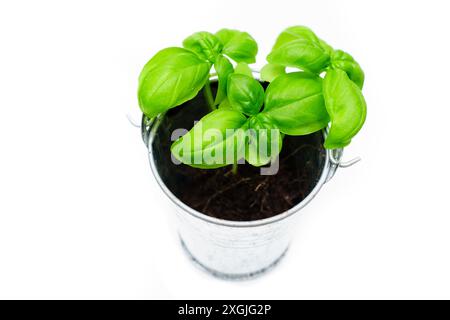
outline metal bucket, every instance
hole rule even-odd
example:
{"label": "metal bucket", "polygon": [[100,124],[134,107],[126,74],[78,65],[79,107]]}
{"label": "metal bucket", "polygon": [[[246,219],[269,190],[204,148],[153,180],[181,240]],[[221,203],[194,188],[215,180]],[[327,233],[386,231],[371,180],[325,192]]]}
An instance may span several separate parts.
{"label": "metal bucket", "polygon": [[[175,206],[178,225],[178,230],[182,246],[192,260],[199,266],[214,276],[225,279],[245,279],[254,277],[263,273],[275,266],[285,254],[289,246],[298,215],[297,213],[313,199],[325,183],[330,180],[339,166],[344,167],[354,164],[358,159],[353,160],[346,163],[340,163],[343,149],[327,150],[323,169],[319,180],[314,188],[305,199],[289,210],[281,214],[265,219],[245,222],[224,220],[211,217],[193,209],[182,202],[171,192],[162,179],[158,170],[156,157],[160,156],[153,152],[153,143],[163,116],[151,120],[144,117],[141,126],[143,140],[147,147],[151,169],[159,185]],[[255,73],[256,79],[259,74]]]}

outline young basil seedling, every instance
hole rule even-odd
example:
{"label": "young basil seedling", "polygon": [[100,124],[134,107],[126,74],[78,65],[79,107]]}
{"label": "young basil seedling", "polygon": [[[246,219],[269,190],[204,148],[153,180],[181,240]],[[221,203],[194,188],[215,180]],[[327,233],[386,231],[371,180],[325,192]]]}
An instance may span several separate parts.
{"label": "young basil seedling", "polygon": [[[198,32],[186,38],[183,42],[184,48],[173,47],[164,49],[157,53],[144,67],[139,78],[138,99],[141,110],[147,117],[152,118],[195,97],[204,86],[212,109],[226,97],[226,80],[232,68],[231,63],[226,56],[230,57],[236,62],[245,62],[250,63],[254,62],[257,51],[257,43],[248,33],[229,29],[223,29],[214,34],[207,32]],[[219,76],[220,88],[215,101],[210,95],[209,81],[210,71],[213,63]]]}
{"label": "young basil seedling", "polygon": [[[349,144],[353,136],[357,134],[364,123],[366,115],[366,104],[361,91],[364,83],[364,72],[356,60],[349,54],[341,50],[335,50],[328,44],[313,33],[309,28],[301,26],[295,26],[286,29],[281,33],[267,58],[269,63],[263,68],[265,81],[273,81],[269,88],[266,98],[266,110],[267,108],[267,100],[272,100],[272,96],[283,97],[289,104],[296,100],[289,95],[296,95],[303,100],[302,90],[307,90],[308,86],[300,84],[289,87],[288,82],[294,84],[294,79],[282,82],[287,79],[281,67],[295,67],[303,70],[303,76],[309,72],[318,75],[324,75],[322,95],[312,95],[305,100],[315,106],[305,110],[305,114],[294,115],[292,111],[273,116],[274,122],[279,126],[281,131],[290,134],[306,134],[320,129],[326,126],[331,118],[331,127],[324,146],[328,149],[341,148]],[[292,118],[289,128],[285,126],[288,118]],[[318,88],[316,84],[316,91],[318,94]],[[314,103],[309,100],[315,99]]]}
{"label": "young basil seedling", "polygon": [[[364,83],[364,73],[358,62],[349,54],[341,50],[336,50],[314,34],[311,29],[301,26],[286,28],[278,37],[267,59],[269,63],[261,69],[261,80],[271,82],[265,91],[260,82],[254,78],[253,73],[248,64],[255,62],[258,48],[256,42],[248,33],[230,29],[223,29],[214,34],[207,32],[194,33],[183,41],[183,48],[173,47],[160,50],[144,67],[139,78],[138,98],[140,107],[146,116],[152,118],[195,97],[201,89],[205,88],[205,98],[212,109],[191,130],[172,144],[171,151],[174,157],[183,163],[200,169],[211,169],[237,163],[244,159],[253,166],[262,166],[275,159],[281,151],[283,135],[305,135],[316,132],[330,126],[324,145],[328,149],[342,148],[348,145],[361,128],[366,118],[366,103],[361,91]],[[209,80],[212,66],[218,77],[217,95],[213,98]],[[287,72],[287,67],[299,68],[298,72]]]}
{"label": "young basil seedling", "polygon": [[[276,67],[292,67],[318,74],[329,69],[339,69],[344,71],[348,74],[349,78],[357,84],[361,89],[364,81],[364,74],[361,68],[354,58],[349,54],[341,50],[335,50],[323,40],[316,36],[312,30],[303,26],[295,26],[286,29],[279,35],[271,51],[267,57],[268,64],[263,69],[267,68],[270,70]],[[277,76],[281,73],[277,71]]]}
{"label": "young basil seedling", "polygon": [[282,139],[280,131],[270,117],[260,111],[264,101],[264,90],[261,84],[253,78],[243,74],[233,73],[228,78],[227,100],[230,106],[221,108],[206,115],[186,134],[172,144],[171,151],[178,160],[189,165],[200,168],[215,168],[235,163],[244,158],[250,163],[255,166],[265,165],[278,155],[281,148]]}

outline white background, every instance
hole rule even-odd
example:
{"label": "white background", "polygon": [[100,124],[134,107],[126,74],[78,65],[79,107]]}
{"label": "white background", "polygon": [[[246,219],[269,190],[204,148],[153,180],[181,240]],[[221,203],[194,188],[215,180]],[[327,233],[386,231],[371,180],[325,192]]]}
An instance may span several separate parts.
{"label": "white background", "polygon": [[[450,265],[449,146],[448,121],[450,114],[449,46],[450,10],[446,1],[177,1],[1,1],[0,10],[0,298],[171,298],[210,299],[355,298],[450,298]],[[242,29],[252,34],[261,46],[256,67],[261,67],[278,33],[287,26],[305,24],[333,46],[350,52],[362,65],[367,76],[364,92],[369,107],[366,125],[346,152],[346,158],[358,155],[364,160],[354,167],[341,170],[304,211],[289,253],[280,266],[264,277],[250,282],[230,283],[212,278],[193,267],[180,249],[170,215],[171,205],[152,177],[139,130],[128,123],[126,113],[139,118],[136,95],[137,77],[144,63],[161,48],[177,45],[192,32],[203,30],[214,32],[223,27]]]}

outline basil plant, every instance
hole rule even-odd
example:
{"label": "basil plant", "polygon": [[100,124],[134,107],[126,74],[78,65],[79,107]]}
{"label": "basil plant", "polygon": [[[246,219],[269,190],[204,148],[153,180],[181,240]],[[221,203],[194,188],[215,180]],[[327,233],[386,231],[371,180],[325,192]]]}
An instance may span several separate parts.
{"label": "basil plant", "polygon": [[[261,69],[261,80],[269,83],[265,91],[260,81],[254,78],[248,65],[255,62],[258,49],[257,43],[248,33],[236,30],[223,29],[214,34],[207,32],[194,33],[183,41],[183,47],[172,47],[161,50],[144,66],[139,78],[138,96],[140,108],[147,117],[152,118],[193,98],[203,89],[210,112],[197,122],[192,129],[173,143],[171,147],[172,155],[178,160],[191,166],[205,169],[237,164],[244,160],[255,166],[265,165],[277,157],[282,147],[284,135],[305,135],[316,132],[330,126],[324,145],[328,150],[347,146],[362,127],[366,116],[366,103],[361,91],[364,83],[364,71],[351,55],[341,50],[336,50],[314,34],[308,27],[296,26],[286,29],[280,34],[267,58],[268,63]],[[214,67],[218,80],[216,96],[212,95],[209,78]]]}

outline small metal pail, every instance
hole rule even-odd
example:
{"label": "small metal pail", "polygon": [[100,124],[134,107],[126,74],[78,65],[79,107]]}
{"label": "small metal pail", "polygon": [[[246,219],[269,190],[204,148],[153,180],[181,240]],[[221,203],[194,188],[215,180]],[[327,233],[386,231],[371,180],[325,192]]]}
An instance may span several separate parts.
{"label": "small metal pail", "polygon": [[[149,160],[152,172],[159,185],[175,206],[178,225],[178,230],[183,247],[192,260],[203,269],[215,276],[225,279],[245,279],[254,277],[261,274],[275,266],[284,255],[288,249],[296,223],[298,212],[314,198],[324,184],[331,179],[338,167],[346,167],[356,163],[358,158],[346,163],[341,163],[343,149],[327,150],[322,173],[315,187],[305,199],[284,213],[266,219],[251,221],[230,221],[213,218],[191,208],[179,200],[166,185],[160,175],[157,164],[159,155],[155,153],[153,144],[163,117],[163,115],[155,119],[147,119],[144,115],[141,127],[143,140],[148,149]],[[255,71],[255,79],[260,75]]]}

